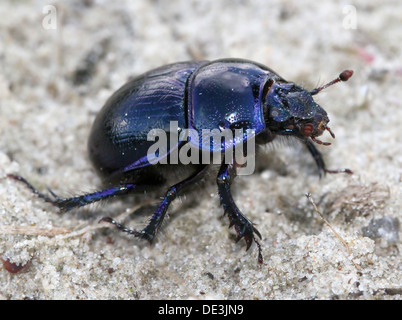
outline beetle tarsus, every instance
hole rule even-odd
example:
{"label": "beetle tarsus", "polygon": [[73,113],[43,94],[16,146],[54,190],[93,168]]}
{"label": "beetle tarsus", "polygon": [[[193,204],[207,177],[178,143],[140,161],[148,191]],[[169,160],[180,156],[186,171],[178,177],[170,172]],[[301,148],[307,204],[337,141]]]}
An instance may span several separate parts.
{"label": "beetle tarsus", "polygon": [[331,169],[325,169],[325,172],[328,173],[333,174],[342,173],[353,174],[353,171],[347,168],[343,168],[339,169],[335,169],[329,170]]}
{"label": "beetle tarsus", "polygon": [[31,191],[46,202],[53,203],[54,201],[55,200],[37,190],[35,187],[24,178],[22,176],[14,174],[7,174],[7,177],[21,182],[25,184]]}
{"label": "beetle tarsus", "polygon": [[254,236],[254,242],[256,243],[258,250],[258,262],[261,264],[263,264],[263,260],[262,249],[260,244]]}
{"label": "beetle tarsus", "polygon": [[131,229],[116,221],[110,217],[104,217],[98,221],[98,223],[105,222],[110,223],[116,226],[116,228],[123,232],[133,235],[136,237],[141,237],[143,236],[142,232],[141,232]]}

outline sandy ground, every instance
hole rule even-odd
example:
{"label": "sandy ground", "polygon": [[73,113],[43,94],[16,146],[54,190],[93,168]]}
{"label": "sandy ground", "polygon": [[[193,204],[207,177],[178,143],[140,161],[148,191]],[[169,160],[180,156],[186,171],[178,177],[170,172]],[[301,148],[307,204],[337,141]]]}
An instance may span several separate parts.
{"label": "sandy ground", "polygon": [[[399,222],[402,217],[402,144],[400,120],[402,116],[402,42],[400,1],[351,1],[351,7],[336,1],[222,1],[116,1],[52,1],[55,17],[45,1],[0,1],[0,44],[0,253],[4,263],[0,270],[0,297],[4,299],[349,299],[401,299],[402,267]],[[234,187],[234,195],[240,208],[257,226],[262,235],[264,264],[258,265],[256,246],[245,252],[245,242],[234,243],[235,234],[222,214],[213,175],[207,179],[204,187],[174,203],[167,222],[152,247],[97,221],[102,217],[111,215],[138,229],[145,224],[152,210],[144,210],[127,218],[133,207],[152,197],[133,196],[63,214],[38,198],[17,181],[5,178],[8,173],[20,173],[41,190],[47,187],[64,196],[96,190],[101,183],[87,157],[86,147],[89,130],[96,114],[108,97],[130,77],[167,63],[186,60],[205,59],[211,60],[225,57],[247,58],[269,66],[285,78],[311,89],[334,78],[345,68],[356,72],[349,82],[339,84],[318,95],[316,99],[328,112],[336,139],[330,147],[320,147],[330,168],[352,168],[355,175],[338,174],[319,179],[314,162],[304,148],[297,143],[277,143],[266,148],[257,174],[237,178]],[[348,245],[350,252],[323,222],[305,196],[309,191],[319,208]],[[9,273],[6,266],[26,265],[20,273]],[[324,140],[333,141],[327,133]]]}

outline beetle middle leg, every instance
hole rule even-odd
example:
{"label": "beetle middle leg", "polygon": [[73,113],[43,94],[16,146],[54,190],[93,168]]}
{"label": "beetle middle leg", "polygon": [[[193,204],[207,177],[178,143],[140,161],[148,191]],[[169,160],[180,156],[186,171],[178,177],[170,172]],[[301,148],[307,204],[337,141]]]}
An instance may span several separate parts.
{"label": "beetle middle leg", "polygon": [[236,243],[242,238],[244,238],[246,243],[246,250],[248,250],[254,241],[259,249],[258,260],[261,264],[263,260],[261,247],[255,236],[255,233],[261,240],[261,233],[254,227],[252,222],[245,216],[242,213],[235,203],[231,193],[231,185],[236,175],[236,166],[233,164],[227,164],[223,160],[217,178],[217,183],[221,206],[223,204],[224,214],[227,214],[230,222],[229,228],[234,226],[237,234]]}
{"label": "beetle middle leg", "polygon": [[208,165],[199,165],[196,171],[192,175],[178,183],[168,188],[164,198],[152,216],[150,222],[145,228],[140,231],[133,230],[128,228],[116,221],[109,217],[102,218],[99,222],[103,221],[108,222],[113,224],[120,230],[141,238],[147,239],[151,243],[160,227],[167,212],[169,206],[174,199],[187,187],[191,185],[201,178],[206,172],[208,168]]}

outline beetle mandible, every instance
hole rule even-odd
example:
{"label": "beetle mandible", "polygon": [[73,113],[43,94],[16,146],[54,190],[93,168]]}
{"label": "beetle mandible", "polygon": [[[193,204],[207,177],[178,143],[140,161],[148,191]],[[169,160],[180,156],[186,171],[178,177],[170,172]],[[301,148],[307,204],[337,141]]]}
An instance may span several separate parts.
{"label": "beetle mandible", "polygon": [[[115,196],[152,189],[160,190],[166,184],[167,191],[162,201],[153,214],[148,225],[140,231],[129,229],[108,216],[100,220],[114,224],[117,228],[134,236],[152,241],[161,225],[171,202],[188,187],[204,176],[210,166],[209,164],[152,164],[146,153],[154,142],[147,140],[147,135],[150,130],[158,128],[166,131],[169,137],[178,132],[169,132],[169,125],[172,120],[178,122],[178,130],[191,129],[198,131],[205,129],[253,129],[256,144],[265,144],[274,140],[276,136],[291,136],[296,137],[305,144],[317,164],[320,174],[341,172],[352,173],[349,169],[328,170],[321,154],[313,144],[330,145],[317,139],[326,129],[334,139],[334,134],[327,125],[329,121],[326,111],[315,102],[312,96],[329,86],[340,81],[347,81],[354,72],[346,69],[336,79],[321,87],[308,91],[293,83],[285,80],[271,69],[259,63],[241,59],[223,59],[214,61],[195,61],[175,63],[154,69],[131,80],[114,93],[108,100],[95,119],[89,138],[88,147],[90,160],[104,179],[106,188],[96,192],[63,199],[50,190],[50,196],[40,192],[21,176],[12,174],[7,175],[23,182],[39,197],[65,211],[83,206]],[[260,233],[253,224],[238,208],[231,194],[231,185],[239,167],[235,161],[226,163],[223,158],[216,179],[220,201],[227,216],[237,235],[237,241],[244,238],[248,250],[253,242],[258,246],[258,262],[263,263],[261,247],[256,237],[262,238]],[[188,142],[182,141],[172,146],[167,147],[161,157],[169,157],[174,149],[180,149]],[[168,174],[173,171],[187,174],[176,181],[172,182]],[[247,144],[246,139],[232,144]],[[223,143],[220,152],[226,151]]]}

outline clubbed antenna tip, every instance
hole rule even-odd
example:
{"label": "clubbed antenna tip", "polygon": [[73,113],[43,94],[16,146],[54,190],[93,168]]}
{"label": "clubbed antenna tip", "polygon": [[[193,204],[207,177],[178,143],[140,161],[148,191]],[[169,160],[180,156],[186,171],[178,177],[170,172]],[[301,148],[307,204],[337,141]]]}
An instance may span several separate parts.
{"label": "clubbed antenna tip", "polygon": [[345,70],[339,75],[339,79],[342,81],[347,81],[351,76],[352,78],[353,72],[354,74],[353,70]]}
{"label": "clubbed antenna tip", "polygon": [[321,87],[314,89],[309,93],[312,95],[313,95],[317,94],[324,89],[325,89],[330,86],[341,81],[347,81],[353,74],[353,70],[344,70],[337,78],[333,80]]}

